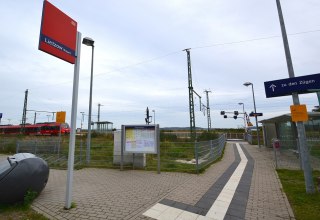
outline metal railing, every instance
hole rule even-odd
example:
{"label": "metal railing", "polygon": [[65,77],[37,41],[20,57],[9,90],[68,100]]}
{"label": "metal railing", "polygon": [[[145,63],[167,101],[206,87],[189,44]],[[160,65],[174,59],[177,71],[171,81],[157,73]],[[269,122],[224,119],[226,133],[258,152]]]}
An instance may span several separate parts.
{"label": "metal railing", "polygon": [[221,157],[226,141],[226,135],[221,135],[218,139],[214,140],[199,142],[195,142],[195,151],[196,169],[196,173],[200,172],[198,171],[204,168]]}
{"label": "metal railing", "polygon": [[[280,139],[279,142],[279,148],[276,149],[275,154],[275,161],[277,168],[296,169],[302,169],[302,164],[300,160],[300,149],[298,140],[288,139]],[[320,138],[308,138],[307,141],[307,148],[309,152],[310,158],[310,163],[311,167],[315,170],[320,170]]]}
{"label": "metal railing", "polygon": [[226,138],[229,139],[234,139],[245,140],[245,133],[226,133]]}
{"label": "metal railing", "polygon": [[[171,171],[197,173],[201,172],[212,163],[220,158],[225,147],[226,137],[225,135],[220,135],[217,139],[208,141],[194,142],[185,142],[179,141],[173,142],[165,141],[160,143],[160,157],[161,171]],[[89,163],[86,162],[86,143],[85,139],[78,138],[76,142],[75,153],[75,168],[90,167],[99,167],[120,169],[119,157],[121,157],[120,152],[114,152],[113,140],[94,139],[93,137],[91,145],[91,159]],[[68,141],[58,139],[47,139],[43,138],[39,139],[35,137],[32,139],[16,141],[16,153],[23,152],[32,153],[46,160],[51,168],[66,169],[67,167],[68,149]],[[157,170],[157,155],[151,154],[132,154],[126,156],[132,158],[132,162],[125,164],[124,169],[130,169]],[[136,164],[142,161],[143,166]]]}
{"label": "metal railing", "polygon": [[[244,138],[249,144],[253,145],[257,145],[258,143],[258,136],[255,134],[246,133]],[[263,140],[263,138],[260,134],[259,138],[260,136],[260,144],[263,145],[264,145]]]}

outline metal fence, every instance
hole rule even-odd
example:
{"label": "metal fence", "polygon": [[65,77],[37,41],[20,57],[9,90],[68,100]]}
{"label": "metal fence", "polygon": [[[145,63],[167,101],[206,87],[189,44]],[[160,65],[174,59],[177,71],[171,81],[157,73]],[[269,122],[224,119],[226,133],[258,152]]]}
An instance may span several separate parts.
{"label": "metal fence", "polygon": [[[279,141],[279,147],[274,149],[274,158],[275,160],[276,168],[297,169],[302,169],[302,165],[300,155],[300,149],[298,140],[286,139],[277,140]],[[309,152],[310,158],[310,164],[313,170],[320,170],[320,138],[308,138],[307,141],[307,148]]]}
{"label": "metal fence", "polygon": [[246,140],[245,139],[245,133],[226,133],[226,138],[229,139]]}
{"label": "metal fence", "polygon": [[[225,135],[220,135],[217,139],[208,141],[194,142],[187,142],[179,141],[175,142],[165,141],[160,143],[160,161],[161,171],[174,171],[196,173],[203,171],[208,165],[220,158],[225,147],[226,137]],[[90,161],[86,154],[86,139],[80,137],[76,139],[75,156],[75,168],[90,167],[96,167],[120,169],[120,152],[116,152],[114,148],[114,143],[112,139],[92,138],[90,156]],[[67,167],[68,151],[68,139],[50,138],[38,138],[34,137],[33,139],[23,140],[16,141],[16,152],[27,152],[32,153],[46,160],[51,168],[66,169]],[[124,169],[134,169],[157,170],[157,155],[151,154],[128,154],[125,156],[129,158],[129,162],[124,164]]]}
{"label": "metal fence", "polygon": [[207,166],[221,157],[225,145],[226,139],[226,135],[221,135],[218,139],[209,141],[197,142],[195,144],[195,152],[196,168],[197,173],[198,171],[203,169]]}

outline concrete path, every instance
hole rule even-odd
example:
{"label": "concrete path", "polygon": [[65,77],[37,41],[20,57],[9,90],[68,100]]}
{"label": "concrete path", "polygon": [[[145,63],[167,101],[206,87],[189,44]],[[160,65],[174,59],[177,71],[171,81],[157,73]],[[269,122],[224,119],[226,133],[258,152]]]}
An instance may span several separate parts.
{"label": "concrete path", "polygon": [[66,182],[66,170],[50,170],[49,182],[44,190],[33,204],[33,208],[51,219],[209,219],[295,219],[286,197],[282,191],[280,182],[274,168],[271,150],[264,148],[260,149],[256,146],[248,145],[244,142],[239,144],[228,142],[225,151],[223,159],[209,168],[204,174],[196,175],[191,174],[162,172],[159,176],[156,172],[138,171],[123,171],[108,169],[82,169],[74,172],[73,200],[76,207],[70,210],[64,210]]}

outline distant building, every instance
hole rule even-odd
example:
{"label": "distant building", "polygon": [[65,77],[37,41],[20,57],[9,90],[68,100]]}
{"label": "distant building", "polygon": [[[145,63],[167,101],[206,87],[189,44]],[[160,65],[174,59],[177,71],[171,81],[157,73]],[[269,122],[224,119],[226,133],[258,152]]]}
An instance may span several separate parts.
{"label": "distant building", "polygon": [[113,123],[108,121],[102,121],[98,122],[93,122],[93,126],[92,130],[93,130],[98,133],[112,133],[113,129]]}

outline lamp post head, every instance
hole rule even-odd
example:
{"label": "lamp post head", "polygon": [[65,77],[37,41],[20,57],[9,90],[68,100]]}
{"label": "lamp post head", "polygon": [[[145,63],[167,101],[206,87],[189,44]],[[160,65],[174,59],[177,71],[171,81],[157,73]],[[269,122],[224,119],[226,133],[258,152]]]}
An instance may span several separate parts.
{"label": "lamp post head", "polygon": [[92,38],[86,37],[84,38],[83,39],[82,44],[84,44],[88,46],[92,46],[93,48],[94,44],[94,40]]}
{"label": "lamp post head", "polygon": [[237,103],[240,105],[244,105],[244,103],[240,102],[241,103]]}
{"label": "lamp post head", "polygon": [[246,82],[242,85],[246,86],[253,85],[251,82]]}

